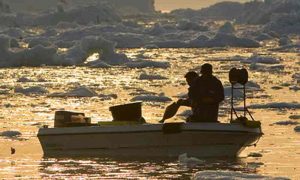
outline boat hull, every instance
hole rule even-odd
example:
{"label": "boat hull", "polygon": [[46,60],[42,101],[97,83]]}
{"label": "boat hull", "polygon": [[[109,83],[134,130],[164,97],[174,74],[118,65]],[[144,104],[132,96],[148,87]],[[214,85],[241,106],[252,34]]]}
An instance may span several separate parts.
{"label": "boat hull", "polygon": [[84,127],[58,128],[40,129],[38,134],[45,156],[115,156],[125,156],[123,157],[132,156],[138,157],[153,156],[175,157],[186,152],[189,156],[202,157],[233,157],[238,156],[241,151],[246,147],[257,141],[261,135],[260,129],[252,129],[246,128],[240,125],[234,125],[217,123],[194,123],[192,124],[185,124],[177,127],[177,131],[165,131],[162,124],[152,125],[113,126],[105,127]]}

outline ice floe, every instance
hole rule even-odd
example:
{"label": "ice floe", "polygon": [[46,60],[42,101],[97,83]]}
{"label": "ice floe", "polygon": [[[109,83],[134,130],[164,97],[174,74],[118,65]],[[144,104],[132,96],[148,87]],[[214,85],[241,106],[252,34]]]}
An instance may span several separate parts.
{"label": "ice floe", "polygon": [[25,95],[38,94],[44,94],[48,93],[48,89],[47,91],[44,87],[36,86],[25,88],[18,86],[19,87],[15,87],[14,92],[16,93],[20,93]]}
{"label": "ice floe", "polygon": [[193,179],[198,180],[210,180],[208,179],[223,180],[237,179],[242,180],[252,179],[263,180],[289,180],[289,178],[281,177],[272,177],[255,174],[246,173],[233,171],[229,171],[213,170],[208,170],[204,171],[200,171],[195,174],[193,178]]}
{"label": "ice floe", "polygon": [[297,126],[293,129],[297,132],[300,132],[300,126]]}
{"label": "ice floe", "polygon": [[276,103],[259,104],[255,104],[249,105],[249,108],[258,109],[269,109],[267,108],[276,109],[300,109],[300,103],[294,102],[295,103],[279,102],[274,102]]}
{"label": "ice floe", "polygon": [[254,63],[269,64],[277,64],[281,62],[281,60],[274,57],[269,56],[253,55],[247,59],[242,60],[241,63],[251,63],[249,64]]}
{"label": "ice floe", "polygon": [[137,101],[152,102],[167,102],[172,101],[172,99],[168,97],[163,94],[159,94],[161,95],[140,95],[135,97],[130,100],[133,101]]}
{"label": "ice floe", "polygon": [[21,132],[17,131],[2,131],[4,132],[0,132],[0,136],[8,137],[12,138],[13,137],[17,137],[22,135]]}
{"label": "ice floe", "polygon": [[219,28],[218,32],[221,33],[231,34],[235,33],[235,28],[231,22],[227,22]]}
{"label": "ice floe", "polygon": [[154,74],[150,74],[142,73],[141,75],[140,73],[139,79],[142,80],[162,80],[169,79],[163,76]]}
{"label": "ice floe", "polygon": [[290,119],[296,120],[300,119],[300,115],[290,115],[289,118]]}
{"label": "ice floe", "polygon": [[50,94],[49,97],[93,97],[99,95],[96,92],[87,87],[81,86],[67,92],[58,92]]}
{"label": "ice floe", "polygon": [[296,85],[291,86],[289,88],[290,90],[299,91],[300,89],[300,87]]}
{"label": "ice floe", "polygon": [[18,79],[17,82],[34,82],[34,80],[32,80],[26,77],[22,77]]}
{"label": "ice floe", "polygon": [[264,72],[276,72],[284,70],[285,66],[286,65],[280,64],[267,64],[257,63],[253,63],[250,65],[250,69],[252,70]]}
{"label": "ice floe", "polygon": [[299,122],[288,120],[284,120],[286,121],[279,121],[272,124],[279,125],[298,125],[299,123]]}
{"label": "ice floe", "polygon": [[184,165],[189,167],[193,167],[200,164],[203,164],[205,161],[199,159],[194,157],[189,157],[188,158],[187,153],[184,153],[184,154],[179,155],[178,160],[181,165]]}
{"label": "ice floe", "polygon": [[248,154],[248,157],[262,157],[262,154],[260,153],[254,152],[252,152]]}
{"label": "ice floe", "polygon": [[146,67],[155,68],[168,68],[170,67],[170,63],[165,61],[159,61],[143,60],[139,60],[137,61],[131,61],[123,65],[127,66],[125,67],[134,68],[148,68]]}
{"label": "ice floe", "polygon": [[191,116],[193,114],[192,110],[186,110],[178,114],[177,115],[177,116],[186,117],[184,118]]}

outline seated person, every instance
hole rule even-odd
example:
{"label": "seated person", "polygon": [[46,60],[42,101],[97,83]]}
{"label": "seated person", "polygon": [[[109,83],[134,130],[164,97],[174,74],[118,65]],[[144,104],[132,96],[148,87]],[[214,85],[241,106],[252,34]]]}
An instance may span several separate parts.
{"label": "seated person", "polygon": [[201,70],[201,76],[195,79],[192,83],[189,89],[189,93],[188,94],[191,105],[193,111],[193,115],[187,121],[194,122],[218,122],[218,117],[219,103],[224,100],[224,89],[221,81],[211,74],[213,73],[211,64],[205,63],[207,64],[202,65]]}

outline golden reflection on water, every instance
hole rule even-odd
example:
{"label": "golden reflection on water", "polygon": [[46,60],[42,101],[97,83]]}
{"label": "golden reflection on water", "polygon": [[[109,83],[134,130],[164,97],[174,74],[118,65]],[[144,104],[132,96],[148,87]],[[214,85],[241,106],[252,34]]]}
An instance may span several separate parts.
{"label": "golden reflection on water", "polygon": [[[166,69],[154,68],[133,69],[118,67],[103,69],[80,67],[64,67],[12,68],[0,69],[0,96],[1,100],[0,131],[16,130],[22,133],[21,139],[7,139],[0,136],[0,178],[44,178],[48,179],[69,177],[70,178],[90,178],[95,177],[122,178],[126,177],[137,178],[186,178],[200,170],[214,170],[218,169],[242,171],[275,176],[286,176],[293,179],[299,178],[300,166],[300,134],[295,132],[292,125],[286,126],[272,125],[275,121],[288,120],[290,115],[300,115],[299,109],[263,110],[252,110],[256,119],[262,121],[263,129],[265,134],[257,146],[249,148],[241,155],[245,158],[230,161],[226,160],[214,160],[198,167],[189,168],[180,166],[176,159],[168,160],[145,161],[101,159],[47,159],[42,157],[42,151],[36,136],[39,127],[46,125],[53,126],[54,111],[62,109],[80,111],[91,117],[93,122],[111,120],[111,116],[108,110],[109,106],[130,102],[134,96],[146,94],[158,94],[162,93],[176,101],[178,94],[185,93],[187,88],[183,75],[189,70],[199,71],[202,63],[207,62],[213,64],[215,74],[222,80],[223,84],[228,85],[228,71],[233,67],[249,67],[249,65],[242,64],[238,61],[216,61],[221,58],[225,59],[235,56],[250,57],[253,52],[266,54],[266,49],[127,49],[119,50],[125,53],[132,59],[144,59],[170,62],[171,67]],[[264,72],[250,71],[250,79],[260,85],[262,90],[249,93],[248,104],[275,102],[291,102],[295,101],[299,103],[300,95],[299,91],[291,91],[288,86],[281,86],[283,83],[295,84],[292,75],[300,70],[299,59],[299,54],[293,53],[273,53],[272,56],[283,58],[285,69],[279,72]],[[64,92],[79,86],[86,86],[100,94],[116,94],[118,98],[106,100],[100,97],[84,98],[51,98],[46,95],[33,95],[27,96],[13,93],[16,86],[28,87],[39,86],[46,88],[50,94],[56,92]],[[161,119],[164,108],[171,102],[144,102],[143,109],[143,115],[148,122],[154,123]],[[160,75],[168,78],[164,80],[140,80],[139,75],[144,73]],[[228,122],[228,100],[221,107],[221,121]],[[263,157],[245,157],[251,152],[260,152]],[[28,77],[33,82],[16,82],[21,77]],[[10,147],[16,148],[16,154],[10,155]],[[274,89],[273,86],[280,86],[282,89]],[[171,120],[182,120],[178,116]],[[97,54],[92,57],[97,59]],[[187,110],[183,107],[180,111]]]}

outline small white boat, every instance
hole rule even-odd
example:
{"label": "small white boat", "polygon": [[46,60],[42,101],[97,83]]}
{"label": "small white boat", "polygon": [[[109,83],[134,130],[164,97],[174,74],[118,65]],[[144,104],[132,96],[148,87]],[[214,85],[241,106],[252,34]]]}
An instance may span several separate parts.
{"label": "small white boat", "polygon": [[169,124],[148,124],[126,125],[102,126],[71,127],[59,128],[41,128],[38,133],[38,137],[43,149],[45,156],[117,156],[124,157],[133,156],[137,157],[154,156],[174,157],[187,152],[188,156],[203,157],[233,157],[238,156],[243,149],[256,143],[262,135],[261,128],[249,128],[237,123],[171,123]]}
{"label": "small white boat", "polygon": [[[139,122],[142,117],[141,102],[122,105],[111,107],[113,118],[116,124],[107,126],[64,127],[67,126],[72,126],[72,116],[75,115],[79,117],[74,119],[82,123],[90,123],[90,119],[85,119],[83,113],[65,112],[56,111],[54,128],[43,128],[39,130],[38,137],[40,141],[45,155],[48,156],[110,156],[132,156],[139,157],[152,156],[175,157],[186,152],[188,156],[201,157],[235,157],[239,155],[242,150],[249,146],[256,144],[262,135],[261,126],[260,121],[255,121],[246,106],[246,89],[245,84],[248,80],[248,75],[245,69],[240,70],[233,68],[230,73],[230,82],[232,83],[231,110],[231,123],[176,123],[154,124],[116,125],[122,121]],[[240,111],[244,112],[242,116],[238,115],[239,110],[234,108],[233,97],[234,89],[241,89],[241,87],[235,87],[235,83],[241,83],[244,94],[244,108]],[[248,120],[246,115],[250,116],[252,120]],[[175,112],[171,111],[172,117],[176,112],[178,107]],[[235,114],[236,119],[232,118]]]}

